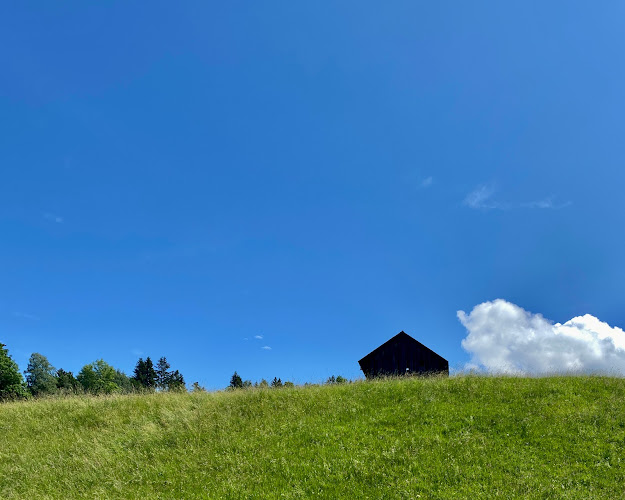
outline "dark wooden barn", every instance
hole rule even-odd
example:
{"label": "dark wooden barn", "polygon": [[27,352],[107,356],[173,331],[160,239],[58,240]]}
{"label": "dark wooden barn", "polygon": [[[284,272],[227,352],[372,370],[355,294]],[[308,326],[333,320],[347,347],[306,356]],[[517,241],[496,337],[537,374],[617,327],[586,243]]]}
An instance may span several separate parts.
{"label": "dark wooden barn", "polygon": [[449,374],[448,361],[407,334],[402,331],[358,361],[367,379],[378,376],[387,375],[419,374],[442,373]]}

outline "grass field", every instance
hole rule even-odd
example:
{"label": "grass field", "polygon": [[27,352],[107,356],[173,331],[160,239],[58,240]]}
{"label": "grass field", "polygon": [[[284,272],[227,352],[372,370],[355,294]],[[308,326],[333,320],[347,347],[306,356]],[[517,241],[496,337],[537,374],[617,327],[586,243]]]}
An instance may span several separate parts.
{"label": "grass field", "polygon": [[0,404],[0,499],[81,498],[377,498],[625,498],[625,379],[602,377],[511,378],[464,376],[447,378],[385,380],[333,386],[243,390],[234,392],[67,398]]}

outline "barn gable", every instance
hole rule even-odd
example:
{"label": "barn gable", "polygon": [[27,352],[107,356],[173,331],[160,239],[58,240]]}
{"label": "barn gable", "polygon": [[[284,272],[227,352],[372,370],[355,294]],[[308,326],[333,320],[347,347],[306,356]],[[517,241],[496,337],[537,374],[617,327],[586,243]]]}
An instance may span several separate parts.
{"label": "barn gable", "polygon": [[385,375],[440,373],[449,373],[448,361],[407,334],[402,331],[368,354],[359,361],[361,369],[367,378]]}

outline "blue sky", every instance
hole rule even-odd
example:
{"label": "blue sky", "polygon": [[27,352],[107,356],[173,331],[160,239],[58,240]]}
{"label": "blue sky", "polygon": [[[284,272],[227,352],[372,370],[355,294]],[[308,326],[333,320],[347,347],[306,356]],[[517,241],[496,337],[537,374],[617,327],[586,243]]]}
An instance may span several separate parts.
{"label": "blue sky", "polygon": [[122,2],[15,2],[0,9],[0,338],[24,370],[30,352],[43,352],[55,366],[74,371],[100,357],[130,374],[139,356],[167,357],[189,382],[197,381],[213,389],[226,386],[234,369],[247,379],[282,377],[297,382],[320,381],[332,374],[359,377],[358,359],[402,329],[462,368],[470,359],[460,343],[468,333],[456,313],[499,298],[560,323],[588,313],[613,326],[624,326],[625,105],[624,6],[619,2],[247,2]]}

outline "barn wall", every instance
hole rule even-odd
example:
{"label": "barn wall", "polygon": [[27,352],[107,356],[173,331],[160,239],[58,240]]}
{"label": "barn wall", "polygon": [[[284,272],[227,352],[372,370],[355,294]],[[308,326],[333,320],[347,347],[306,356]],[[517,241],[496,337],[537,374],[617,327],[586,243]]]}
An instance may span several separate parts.
{"label": "barn wall", "polygon": [[400,374],[405,374],[408,367],[410,373],[448,372],[448,361],[408,337],[400,337],[391,342],[384,345],[374,351],[362,360],[361,367],[367,378],[383,375]]}

